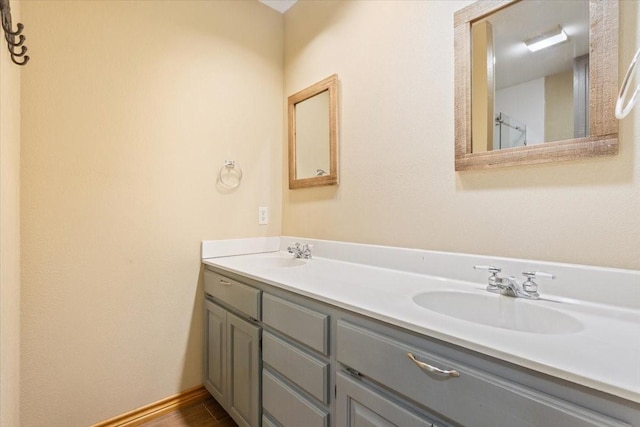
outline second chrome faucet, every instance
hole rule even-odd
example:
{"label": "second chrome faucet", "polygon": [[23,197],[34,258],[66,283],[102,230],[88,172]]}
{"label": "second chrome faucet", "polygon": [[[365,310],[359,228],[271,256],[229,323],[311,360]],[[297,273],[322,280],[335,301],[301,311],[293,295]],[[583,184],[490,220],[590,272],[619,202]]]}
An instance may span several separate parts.
{"label": "second chrome faucet", "polygon": [[502,277],[498,275],[502,270],[500,268],[491,266],[479,265],[475,265],[474,269],[487,271],[491,274],[488,279],[487,291],[501,294],[506,296],[515,297],[519,297],[531,299],[539,299],[538,286],[534,279],[546,278],[547,279],[555,279],[555,275],[543,272],[524,272],[522,273],[526,280],[520,285],[514,276]]}

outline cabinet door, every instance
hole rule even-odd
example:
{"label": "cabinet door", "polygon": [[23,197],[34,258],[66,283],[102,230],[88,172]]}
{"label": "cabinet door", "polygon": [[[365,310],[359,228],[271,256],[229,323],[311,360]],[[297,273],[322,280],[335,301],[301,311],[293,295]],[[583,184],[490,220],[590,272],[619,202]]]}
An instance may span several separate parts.
{"label": "cabinet door", "polygon": [[204,362],[205,386],[215,399],[224,407],[226,407],[225,393],[226,379],[226,310],[219,306],[209,301],[205,301],[205,349]]}
{"label": "cabinet door", "polygon": [[432,427],[433,423],[393,401],[386,398],[370,388],[342,373],[338,373],[336,378],[337,394],[337,425],[348,427]]}
{"label": "cabinet door", "polygon": [[260,384],[259,366],[260,356],[260,328],[230,313],[227,313],[227,326],[226,330],[227,336],[227,410],[237,424],[241,427],[258,427],[260,422],[260,402],[259,398]]}

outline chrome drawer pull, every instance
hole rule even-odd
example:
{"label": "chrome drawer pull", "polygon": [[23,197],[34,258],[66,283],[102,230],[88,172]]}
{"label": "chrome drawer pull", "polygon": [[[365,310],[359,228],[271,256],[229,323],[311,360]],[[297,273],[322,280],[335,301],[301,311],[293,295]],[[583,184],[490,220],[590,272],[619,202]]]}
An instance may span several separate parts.
{"label": "chrome drawer pull", "polygon": [[232,284],[233,283],[220,279],[220,284],[227,286],[231,286]]}
{"label": "chrome drawer pull", "polygon": [[416,359],[412,353],[407,353],[407,357],[415,363],[420,369],[426,373],[434,373],[451,377],[458,377],[461,375],[455,370],[445,370],[441,369],[420,361]]}

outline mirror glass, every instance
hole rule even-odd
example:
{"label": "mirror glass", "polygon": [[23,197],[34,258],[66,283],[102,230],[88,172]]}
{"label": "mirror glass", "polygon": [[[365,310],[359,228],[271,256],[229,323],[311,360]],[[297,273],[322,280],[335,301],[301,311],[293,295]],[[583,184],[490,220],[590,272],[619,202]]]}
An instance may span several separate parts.
{"label": "mirror glass", "polygon": [[303,179],[327,175],[330,169],[329,156],[329,140],[330,136],[329,125],[329,92],[326,90],[300,102],[295,105],[296,128],[296,179]]}
{"label": "mirror glass", "polygon": [[455,82],[455,169],[459,171],[562,161],[613,155],[618,154],[618,125],[614,113],[618,79],[618,0],[497,0],[475,2],[456,12],[454,18]]}
{"label": "mirror glass", "polygon": [[293,95],[288,98],[289,140],[289,189],[337,184],[337,134],[336,130],[337,114],[337,76],[333,75]]}
{"label": "mirror glass", "polygon": [[473,23],[471,31],[472,39],[472,121],[487,126],[473,126],[473,152],[479,152],[524,146],[588,136],[589,25],[589,1],[575,0],[551,1],[543,0],[529,0],[516,3]]}

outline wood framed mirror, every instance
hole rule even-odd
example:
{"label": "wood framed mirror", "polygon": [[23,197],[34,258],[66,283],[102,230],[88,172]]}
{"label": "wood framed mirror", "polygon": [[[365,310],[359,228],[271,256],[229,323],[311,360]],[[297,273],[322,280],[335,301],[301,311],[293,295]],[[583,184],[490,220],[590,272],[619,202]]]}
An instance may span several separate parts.
{"label": "wood framed mirror", "polygon": [[338,75],[333,75],[321,81],[288,97],[288,124],[289,188],[294,189],[318,186],[337,185],[338,181],[337,160],[337,133]]}
{"label": "wood framed mirror", "polygon": [[[549,2],[542,0],[503,0],[499,1],[478,1],[456,12],[454,20],[455,74],[455,170],[459,171],[532,164],[614,155],[618,154],[618,123],[614,115],[618,78],[618,0],[570,0]],[[531,45],[550,33],[564,33],[563,42],[534,52]],[[537,95],[522,96],[525,85],[538,87]],[[543,111],[536,112],[538,119],[522,110],[532,110],[537,103]],[[562,101],[552,101],[561,93],[566,93]],[[538,70],[538,65],[547,65],[546,70]]]}

